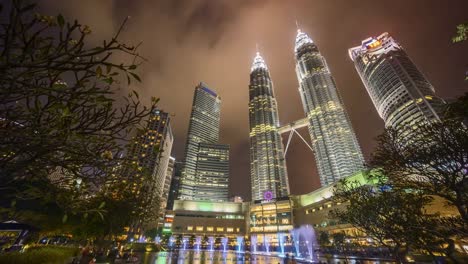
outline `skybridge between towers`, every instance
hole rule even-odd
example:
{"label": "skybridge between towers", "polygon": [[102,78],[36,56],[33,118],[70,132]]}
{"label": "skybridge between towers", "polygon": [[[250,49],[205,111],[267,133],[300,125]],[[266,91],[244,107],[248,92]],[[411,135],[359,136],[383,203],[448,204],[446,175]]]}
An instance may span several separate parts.
{"label": "skybridge between towers", "polygon": [[278,128],[278,133],[282,135],[283,134],[289,132],[289,134],[287,142],[284,153],[284,157],[286,157],[287,152],[292,138],[295,133],[305,144],[314,154],[314,152],[313,148],[310,145],[303,137],[300,133],[296,132],[298,131],[296,130],[304,127],[306,127],[309,125],[309,121],[307,117],[300,119],[289,123],[283,126]]}

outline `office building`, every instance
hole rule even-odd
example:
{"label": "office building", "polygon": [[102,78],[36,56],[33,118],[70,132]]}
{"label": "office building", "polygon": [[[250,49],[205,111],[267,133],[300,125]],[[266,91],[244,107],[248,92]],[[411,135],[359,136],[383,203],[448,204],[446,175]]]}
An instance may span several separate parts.
{"label": "office building", "polygon": [[140,195],[146,200],[147,208],[141,209],[146,213],[150,213],[151,211],[160,212],[158,209],[165,200],[163,196],[169,162],[174,138],[172,133],[169,114],[160,110],[156,109],[150,115],[145,128],[134,139],[129,153],[132,164],[131,168],[128,166],[123,168],[125,177],[129,177],[134,184],[130,186],[133,191]]}
{"label": "office building", "polygon": [[349,49],[349,55],[353,61],[356,69],[363,82],[370,97],[378,113],[385,123],[386,127],[410,129],[415,128],[422,122],[429,122],[440,119],[438,113],[444,102],[442,99],[436,96],[434,88],[421,72],[411,60],[400,44],[395,41],[388,33],[384,33],[376,38],[372,37],[362,41],[361,45]]}
{"label": "office building", "polygon": [[310,134],[320,180],[322,186],[326,186],[355,173],[363,169],[364,159],[355,134],[332,75],[325,59],[321,54],[317,46],[307,34],[298,30],[295,46],[296,71],[299,84],[299,90],[304,110],[309,122],[308,130]]}
{"label": "office building", "polygon": [[257,53],[252,65],[250,74],[249,97],[250,144],[251,182],[252,196],[252,200],[269,200],[281,197],[287,197],[289,194],[289,186],[283,146],[281,136],[278,132],[279,122],[277,101],[274,94],[273,85],[268,68],[263,58]]}
{"label": "office building", "polygon": [[219,144],[220,108],[221,98],[211,89],[201,82],[195,89],[186,145],[178,197],[182,200],[195,200],[228,201],[228,195],[227,191],[229,176],[229,146],[225,145]]}

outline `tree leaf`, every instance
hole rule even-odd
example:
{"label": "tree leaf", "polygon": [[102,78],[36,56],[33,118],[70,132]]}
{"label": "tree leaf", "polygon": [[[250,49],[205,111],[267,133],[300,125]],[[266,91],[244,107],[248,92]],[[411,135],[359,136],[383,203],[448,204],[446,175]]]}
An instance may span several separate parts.
{"label": "tree leaf", "polygon": [[110,73],[112,69],[112,65],[108,64],[107,66],[106,64],[106,74],[109,74]]}
{"label": "tree leaf", "polygon": [[141,82],[141,81],[140,77],[136,74],[132,72],[129,72],[129,74],[131,74],[133,78],[134,78],[138,81]]}
{"label": "tree leaf", "polygon": [[58,25],[62,28],[64,26],[65,22],[64,18],[60,13],[57,17],[57,21]]}
{"label": "tree leaf", "polygon": [[160,98],[157,98],[153,96],[151,97],[151,101],[153,104],[157,104],[160,100]]}
{"label": "tree leaf", "polygon": [[66,223],[68,219],[68,216],[69,215],[65,214],[62,219],[62,223]]}
{"label": "tree leaf", "polygon": [[96,73],[97,77],[101,77],[102,75],[102,69],[99,65],[96,69]]}
{"label": "tree leaf", "polygon": [[106,202],[105,201],[101,202],[101,203],[98,208],[101,209],[105,206]]}

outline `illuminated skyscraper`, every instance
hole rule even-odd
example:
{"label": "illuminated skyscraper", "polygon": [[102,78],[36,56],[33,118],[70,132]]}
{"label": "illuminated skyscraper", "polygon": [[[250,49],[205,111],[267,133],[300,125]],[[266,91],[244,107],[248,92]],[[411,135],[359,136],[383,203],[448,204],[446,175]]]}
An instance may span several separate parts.
{"label": "illuminated skyscraper", "polygon": [[277,102],[274,95],[273,85],[271,80],[269,71],[265,62],[258,52],[252,64],[250,76],[249,97],[250,141],[251,178],[252,200],[258,200],[289,196],[289,186],[285,161],[284,158],[284,150],[280,134],[278,133],[279,123]]}
{"label": "illuminated skyscraper", "polygon": [[328,185],[353,174],[363,169],[364,160],[358,142],[338,91],[333,77],[329,69],[325,59],[320,53],[317,46],[308,35],[298,30],[295,46],[296,71],[299,84],[299,90],[306,116],[309,120],[309,124],[308,128],[312,140],[312,144],[322,187]]}
{"label": "illuminated skyscraper", "polygon": [[202,83],[195,88],[195,92],[189,126],[179,192],[179,199],[188,200],[198,200],[227,201],[228,197],[229,159],[229,146],[218,144],[219,136],[220,114],[220,109],[221,99],[217,94]]}
{"label": "illuminated skyscraper", "polygon": [[383,33],[378,38],[369,38],[363,41],[361,45],[353,48],[349,49],[349,54],[354,63],[357,70],[377,111],[387,127],[392,127],[396,128],[403,127],[411,128],[416,127],[418,123],[435,120],[439,120],[438,109],[444,104],[443,100],[435,96],[434,88],[419,70],[399,44],[387,33]]}
{"label": "illuminated skyscraper", "polygon": [[148,208],[142,209],[148,211],[153,210],[157,210],[156,205],[160,202],[164,202],[167,197],[163,197],[164,193],[164,188],[167,176],[167,171],[174,138],[172,132],[170,124],[170,118],[169,114],[160,110],[154,110],[150,115],[146,125],[146,129],[136,136],[129,152],[130,157],[134,162],[138,169],[137,171],[142,171],[147,173],[150,178],[144,178],[133,170],[129,170],[128,168],[124,168],[124,175],[132,178],[135,184],[129,187],[148,201]]}

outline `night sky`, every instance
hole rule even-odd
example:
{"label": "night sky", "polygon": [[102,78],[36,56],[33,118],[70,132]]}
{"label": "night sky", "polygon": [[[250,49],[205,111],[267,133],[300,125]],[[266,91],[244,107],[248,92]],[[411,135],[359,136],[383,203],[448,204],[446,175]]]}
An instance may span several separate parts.
{"label": "night sky", "polygon": [[[132,86],[145,98],[155,96],[161,98],[160,107],[173,115],[172,123],[175,136],[174,157],[182,160],[194,88],[201,80],[222,97],[221,142],[231,144],[231,163],[230,194],[250,199],[248,104],[248,87],[250,67],[254,56],[256,42],[269,67],[279,107],[280,121],[284,124],[304,117],[294,66],[293,52],[297,20],[301,29],[315,41],[328,63],[334,77],[364,154],[367,159],[375,146],[374,138],[383,131],[383,125],[347,53],[349,48],[359,45],[363,39],[388,31],[405,49],[415,63],[435,87],[437,95],[447,99],[454,98],[468,91],[468,82],[463,81],[465,72],[468,68],[468,42],[452,45],[451,38],[455,33],[457,24],[468,22],[468,0],[395,0],[389,1],[347,0],[272,1],[252,0],[196,0],[136,1],[82,0],[78,1],[40,0],[39,4],[41,13],[51,15],[62,14],[69,19],[76,18],[93,29],[92,43],[97,44],[105,38],[110,38],[126,16],[132,16],[122,35],[123,40],[136,44],[143,41],[140,52],[149,61],[140,67],[143,83]],[[306,193],[320,187],[313,155],[299,138],[294,137],[287,155],[287,162],[292,194]],[[303,128],[302,134],[309,140],[308,132]]]}

